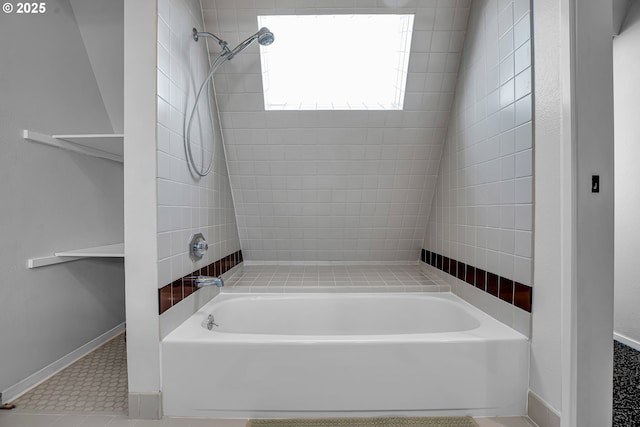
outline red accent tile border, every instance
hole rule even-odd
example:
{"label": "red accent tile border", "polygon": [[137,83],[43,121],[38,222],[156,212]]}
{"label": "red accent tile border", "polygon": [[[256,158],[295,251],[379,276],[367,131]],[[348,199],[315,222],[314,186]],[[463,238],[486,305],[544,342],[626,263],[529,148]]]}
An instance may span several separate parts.
{"label": "red accent tile border", "polygon": [[477,288],[530,313],[532,310],[532,287],[516,282],[512,280],[484,270],[476,267],[436,253],[422,249],[420,260],[461,280]]}
{"label": "red accent tile border", "polygon": [[173,306],[177,304],[185,298],[194,293],[197,289],[193,276],[197,276],[201,275],[208,276],[219,276],[227,272],[227,271],[243,262],[242,250],[240,250],[195,271],[164,286],[158,290],[159,306],[159,314],[163,313]]}

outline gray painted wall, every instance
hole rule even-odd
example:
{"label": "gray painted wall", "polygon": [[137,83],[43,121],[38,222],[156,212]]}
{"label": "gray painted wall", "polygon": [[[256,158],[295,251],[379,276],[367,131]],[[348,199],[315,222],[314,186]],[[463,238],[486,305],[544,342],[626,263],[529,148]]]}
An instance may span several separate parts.
{"label": "gray painted wall", "polygon": [[124,62],[123,49],[124,41],[123,0],[70,0],[71,5],[100,91],[107,112],[115,133],[122,133],[124,116],[123,109]]}
{"label": "gray painted wall", "polygon": [[4,390],[76,349],[124,321],[124,272],[121,260],[85,260],[28,270],[26,259],[49,255],[56,251],[120,242],[123,238],[123,177],[121,164],[69,152],[22,140],[22,128],[45,133],[111,133],[113,129],[103,102],[69,0],[52,0],[47,2],[47,12],[42,15],[1,14],[0,19],[0,166],[0,295],[0,359],[4,362],[0,368],[0,391]]}
{"label": "gray painted wall", "polygon": [[637,119],[640,112],[640,88],[637,77],[640,70],[640,55],[638,51],[640,40],[640,2],[635,2],[630,10],[620,35],[614,39],[613,47],[614,71],[615,144],[615,278],[614,331],[634,341],[636,346],[640,349],[640,312],[638,308],[640,293],[636,269],[636,260],[640,245],[638,235],[640,228],[637,218],[640,205],[640,193],[637,186],[640,175],[637,165],[637,160],[640,150],[638,143],[640,132],[640,126]]}

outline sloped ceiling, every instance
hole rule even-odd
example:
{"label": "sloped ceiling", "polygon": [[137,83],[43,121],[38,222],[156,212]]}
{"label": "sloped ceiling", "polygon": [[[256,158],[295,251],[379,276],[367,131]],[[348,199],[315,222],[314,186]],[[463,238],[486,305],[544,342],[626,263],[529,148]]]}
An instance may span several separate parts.
{"label": "sloped ceiling", "polygon": [[638,0],[613,0],[613,35],[619,35],[623,28],[625,21],[630,9],[633,4],[638,2]]}
{"label": "sloped ceiling", "polygon": [[[439,164],[454,94],[471,0],[360,0],[356,1],[302,0],[250,1],[202,0],[205,29],[225,39],[233,46],[257,30],[257,16],[265,14],[322,14],[413,13],[415,17],[404,111],[264,111],[259,51],[255,44],[216,71],[215,80],[242,249],[247,261],[283,261],[408,262],[418,260],[436,182]],[[210,52],[217,55],[219,46],[210,43]],[[340,49],[354,49],[346,43]]]}
{"label": "sloped ceiling", "polygon": [[69,0],[71,4],[100,92],[114,132],[119,133],[123,132],[124,109],[124,16],[124,5],[123,0]]}

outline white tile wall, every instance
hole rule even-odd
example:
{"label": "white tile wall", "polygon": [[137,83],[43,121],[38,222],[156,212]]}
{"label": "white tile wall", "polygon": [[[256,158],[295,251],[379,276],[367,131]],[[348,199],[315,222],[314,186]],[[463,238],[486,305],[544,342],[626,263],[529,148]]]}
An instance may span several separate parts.
{"label": "white tile wall", "polygon": [[[196,180],[190,173],[187,165],[183,140],[183,120],[193,107],[195,93],[208,73],[209,61],[206,44],[192,40],[192,28],[203,29],[201,6],[199,0],[158,0],[158,123],[157,130],[158,150],[157,190],[158,195],[158,288],[174,280],[240,249],[235,215],[224,151],[219,136],[215,143],[213,171],[207,176]],[[189,258],[188,244],[194,233],[203,233],[209,244],[209,251],[200,261],[194,262]],[[210,150],[211,131],[209,123],[204,122],[203,133],[210,138],[201,145]],[[197,136],[199,122],[191,132]],[[201,160],[197,146],[194,150],[197,159]],[[208,161],[208,154],[203,158]]]}
{"label": "white tile wall", "polygon": [[439,173],[435,196],[425,238],[425,248],[530,286],[532,282],[532,118],[531,25],[529,0],[475,0],[471,9],[468,33],[456,90],[456,94]]}
{"label": "white tile wall", "polygon": [[[415,18],[404,111],[264,111],[258,46],[254,45],[220,68],[215,77],[219,99],[240,236],[244,258],[253,261],[414,261],[418,259],[431,202],[451,107],[471,0],[440,1],[418,0],[407,2],[366,0],[339,2],[326,0],[270,1],[246,1],[202,0],[206,28],[234,45],[257,30],[257,14],[414,13]],[[333,48],[352,49],[347,43]],[[213,44],[210,51],[217,53],[218,47]]]}

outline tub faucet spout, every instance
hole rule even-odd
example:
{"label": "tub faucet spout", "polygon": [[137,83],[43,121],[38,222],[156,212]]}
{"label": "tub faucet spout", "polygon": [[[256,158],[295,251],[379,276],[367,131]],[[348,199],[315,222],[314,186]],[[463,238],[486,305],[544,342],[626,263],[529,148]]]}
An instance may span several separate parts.
{"label": "tub faucet spout", "polygon": [[196,276],[195,279],[195,283],[197,288],[200,288],[204,286],[209,286],[214,285],[220,288],[224,287],[224,282],[222,276],[217,277],[207,276]]}

